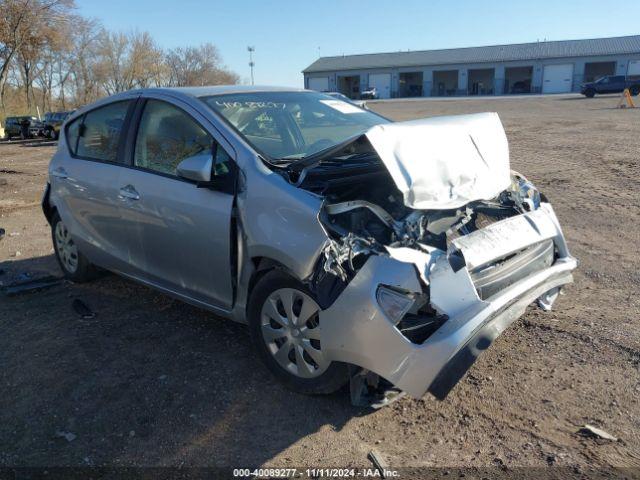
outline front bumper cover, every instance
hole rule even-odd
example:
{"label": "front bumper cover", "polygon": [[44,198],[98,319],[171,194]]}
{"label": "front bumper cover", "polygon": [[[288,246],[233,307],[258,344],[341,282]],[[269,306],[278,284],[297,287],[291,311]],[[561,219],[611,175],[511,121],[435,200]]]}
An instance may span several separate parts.
{"label": "front bumper cover", "polygon": [[[572,282],[572,272],[578,263],[569,253],[563,236],[551,206],[545,203],[536,211],[499,222],[495,228],[481,230],[466,237],[455,245],[455,251],[440,256],[429,268],[431,302],[439,311],[448,315],[449,319],[422,344],[413,344],[386,317],[377,304],[376,293],[378,286],[382,284],[413,292],[422,292],[416,265],[384,256],[371,256],[331,307],[320,313],[322,350],[329,359],[354,364],[376,373],[413,397],[420,398],[428,391],[438,398],[443,399],[485,349],[514,321],[523,314],[528,305],[549,292],[555,292],[565,284]],[[506,249],[525,247],[549,239],[553,240],[556,252],[556,260],[554,264],[523,279],[485,300],[481,300],[470,277],[469,270],[474,266],[505,254]],[[465,257],[466,265],[453,271],[449,257],[461,253]],[[507,243],[499,236],[510,226],[511,237]],[[546,304],[553,295],[545,296]]]}

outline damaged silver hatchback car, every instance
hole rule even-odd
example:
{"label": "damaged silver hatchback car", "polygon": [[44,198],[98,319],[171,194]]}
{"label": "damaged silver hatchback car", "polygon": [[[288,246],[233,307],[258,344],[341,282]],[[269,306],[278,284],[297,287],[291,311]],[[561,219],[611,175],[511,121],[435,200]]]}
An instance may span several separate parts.
{"label": "damaged silver hatchback car", "polygon": [[383,405],[405,393],[421,398],[427,391],[442,400],[485,348],[533,302],[549,310],[562,287],[571,281],[577,261],[571,256],[551,205],[525,177],[510,170],[507,138],[495,112],[394,123],[348,102],[310,91],[236,86],[174,89],[145,89],[119,94],[79,110],[67,119],[56,154],[51,160],[43,207],[51,226],[56,255],[66,276],[75,281],[89,280],[100,267],[162,290],[187,302],[248,325],[259,354],[273,374],[292,389],[306,393],[331,393],[350,381],[353,403]]}

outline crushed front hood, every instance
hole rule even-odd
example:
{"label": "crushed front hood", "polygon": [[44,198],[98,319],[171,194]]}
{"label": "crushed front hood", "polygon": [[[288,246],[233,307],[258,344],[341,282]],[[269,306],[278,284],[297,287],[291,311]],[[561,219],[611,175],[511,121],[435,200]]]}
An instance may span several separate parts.
{"label": "crushed front hood", "polygon": [[509,155],[507,138],[497,113],[482,113],[469,115],[447,116],[378,125],[367,131],[365,135],[389,171],[396,185],[403,195],[405,206],[416,209],[454,209],[476,200],[490,200],[509,187],[510,183]]}

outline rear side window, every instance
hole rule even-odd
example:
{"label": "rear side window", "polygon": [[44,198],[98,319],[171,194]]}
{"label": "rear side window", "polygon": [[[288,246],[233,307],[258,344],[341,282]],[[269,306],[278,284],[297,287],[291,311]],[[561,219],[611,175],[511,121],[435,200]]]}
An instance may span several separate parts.
{"label": "rear side window", "polygon": [[66,135],[68,147],[73,155],[76,155],[79,134],[82,121],[82,117],[79,118],[70,123],[67,129],[67,133]]}
{"label": "rear side window", "polygon": [[117,156],[120,137],[130,102],[128,100],[107,105],[91,111],[84,115],[82,125],[79,132],[79,137],[75,154],[80,157],[102,161],[117,162],[118,160]]}

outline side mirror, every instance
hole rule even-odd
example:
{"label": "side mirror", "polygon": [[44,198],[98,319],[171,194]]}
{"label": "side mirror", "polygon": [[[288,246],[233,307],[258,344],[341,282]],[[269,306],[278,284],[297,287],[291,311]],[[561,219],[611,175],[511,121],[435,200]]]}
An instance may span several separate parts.
{"label": "side mirror", "polygon": [[183,178],[198,182],[210,182],[213,163],[213,157],[210,151],[208,152],[200,153],[184,159],[177,165],[177,175]]}

